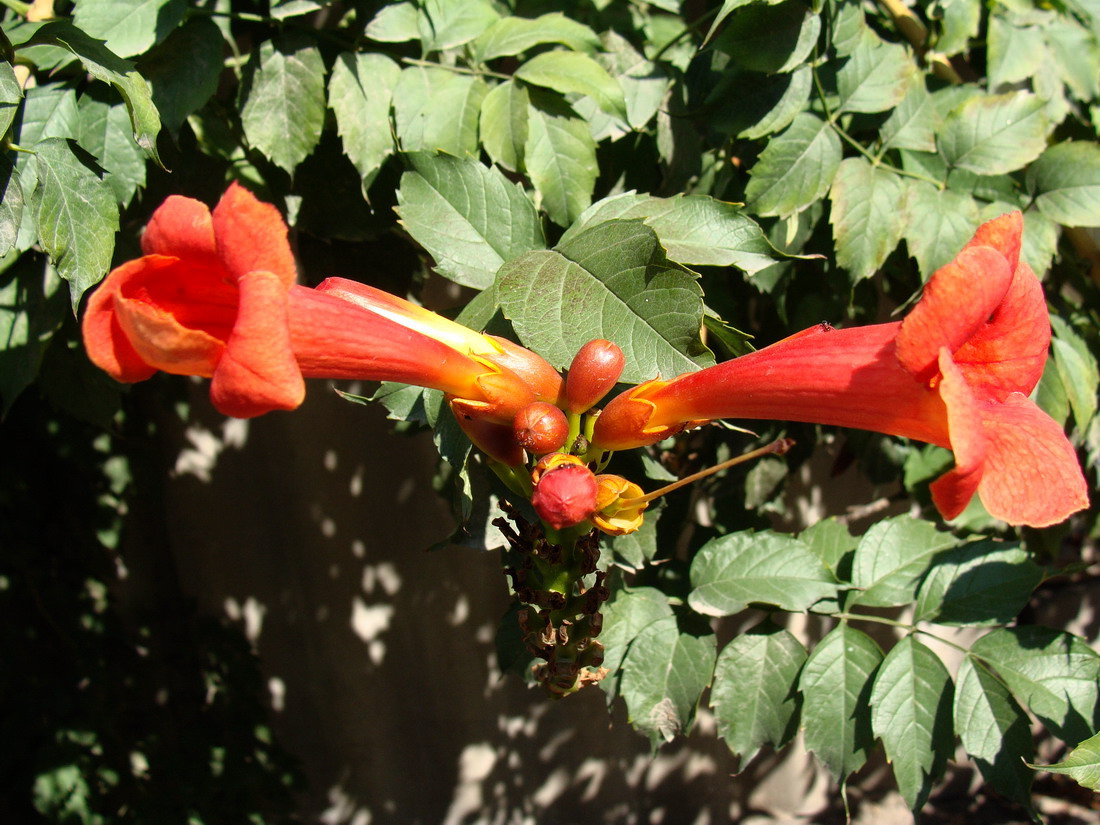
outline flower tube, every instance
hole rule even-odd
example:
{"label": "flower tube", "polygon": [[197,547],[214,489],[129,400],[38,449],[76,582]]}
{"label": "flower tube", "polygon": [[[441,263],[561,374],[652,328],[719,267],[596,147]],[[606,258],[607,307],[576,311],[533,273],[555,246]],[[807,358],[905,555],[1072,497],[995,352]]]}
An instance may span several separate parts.
{"label": "flower tube", "polygon": [[823,323],[759,351],[669,381],[653,380],[627,391],[609,403],[595,423],[593,444],[609,451],[653,443],[679,431],[690,422],[720,418],[775,419],[851,427],[911,438],[953,449],[957,466],[931,484],[934,502],[946,519],[959,516],[976,491],[990,514],[1009,523],[1041,527],[1059,522],[1088,505],[1086,484],[1073,449],[1060,426],[1027,397],[1042,375],[1050,339],[1050,325],[1040,283],[1027,264],[1019,261],[1023,216],[1017,211],[985,223],[955,259],[932,275],[919,302],[902,322],[838,330]]}
{"label": "flower tube", "polygon": [[[83,336],[90,359],[120,382],[144,381],[156,371],[211,377],[211,401],[224,414],[248,418],[275,409],[293,409],[303,401],[306,377],[396,381],[437,389],[466,406],[470,415],[509,425],[517,411],[544,392],[557,394],[538,357],[515,345],[506,346],[390,295],[390,305],[403,311],[379,312],[350,301],[337,291],[312,290],[294,284],[296,271],[282,219],[275,207],[259,202],[245,189],[233,183],[213,211],[194,199],[172,196],[156,210],[141,241],[145,255],[112,271],[89,300],[83,323]],[[482,352],[507,356],[539,376],[537,390],[509,368],[482,356]],[[410,324],[408,306],[418,311],[419,323]]]}

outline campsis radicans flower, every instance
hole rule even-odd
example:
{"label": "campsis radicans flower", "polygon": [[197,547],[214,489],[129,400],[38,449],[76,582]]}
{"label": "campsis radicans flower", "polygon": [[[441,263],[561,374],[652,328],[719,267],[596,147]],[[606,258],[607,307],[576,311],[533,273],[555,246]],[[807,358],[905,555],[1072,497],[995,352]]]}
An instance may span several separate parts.
{"label": "campsis radicans flower", "polygon": [[560,530],[574,527],[589,520],[595,511],[598,487],[595,475],[587,465],[574,455],[555,453],[540,459],[532,474],[534,485],[531,500],[532,506],[541,519],[552,528]]}
{"label": "campsis radicans flower", "polygon": [[[155,211],[142,239],[143,256],[115,268],[89,299],[82,332],[90,359],[120,382],[149,379],[156,371],[211,377],[211,401],[224,414],[247,418],[277,409],[293,409],[303,402],[307,377],[396,381],[440,390],[447,394],[459,420],[492,449],[520,409],[537,400],[557,401],[563,380],[543,358],[511,342],[475,332],[394,296],[344,279],[330,279],[315,290],[295,285],[296,269],[283,220],[274,206],[262,203],[241,186],[232,184],[212,212],[198,200],[171,196]],[[517,464],[523,457],[515,444],[501,456]]]}
{"label": "campsis radicans flower", "polygon": [[823,323],[753,353],[669,381],[654,379],[613,398],[595,422],[592,446],[609,451],[650,444],[676,433],[691,422],[721,418],[776,419],[852,427],[916,439],[953,449],[956,466],[932,484],[933,501],[946,519],[958,516],[976,492],[991,515],[1007,522],[1041,527],[1057,523],[1088,505],[1087,487],[1074,451],[1061,427],[1028,398],[1043,373],[1051,332],[1040,281],[1020,256],[1023,216],[1015,211],[983,224],[957,257],[932,275],[919,302],[903,321],[838,330]]}

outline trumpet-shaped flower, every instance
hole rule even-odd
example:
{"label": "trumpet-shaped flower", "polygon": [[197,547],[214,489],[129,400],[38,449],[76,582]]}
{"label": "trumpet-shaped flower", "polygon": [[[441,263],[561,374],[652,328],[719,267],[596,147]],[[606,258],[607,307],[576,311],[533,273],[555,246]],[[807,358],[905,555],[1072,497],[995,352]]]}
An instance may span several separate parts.
{"label": "trumpet-shaped flower", "polygon": [[1088,505],[1086,485],[1075,454],[1061,427],[1027,397],[1042,375],[1050,339],[1050,327],[1040,281],[1019,258],[1023,219],[1017,211],[984,224],[954,260],[934,273],[914,310],[901,322],[846,329],[819,325],[751,354],[669,381],[653,380],[625,392],[610,402],[595,423],[593,444],[609,451],[657,442],[695,421],[719,418],[776,419],[852,427],[912,438],[953,449],[956,466],[932,484],[933,500],[946,519],[959,515],[976,491],[990,514],[1010,523],[1044,526],[1059,522]]}
{"label": "trumpet-shaped flower", "polygon": [[145,255],[114,269],[90,298],[82,328],[90,359],[120,382],[142,381],[157,371],[210,377],[213,404],[225,414],[246,418],[275,409],[292,409],[303,401],[305,377],[398,381],[443,390],[472,417],[509,426],[517,411],[545,394],[558,395],[561,379],[543,359],[513,344],[503,344],[392,296],[372,290],[373,305],[348,299],[361,286],[333,278],[318,290],[295,285],[295,265],[286,236],[287,229],[277,210],[233,183],[212,213],[202,202],[173,196],[155,212],[141,241]]}

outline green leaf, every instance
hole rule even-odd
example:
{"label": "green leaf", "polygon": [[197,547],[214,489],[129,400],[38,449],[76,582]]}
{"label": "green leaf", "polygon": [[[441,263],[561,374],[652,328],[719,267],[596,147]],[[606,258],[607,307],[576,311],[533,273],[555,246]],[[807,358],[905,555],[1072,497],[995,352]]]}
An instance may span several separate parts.
{"label": "green leaf", "polygon": [[528,134],[523,153],[526,170],[540,198],[540,204],[552,221],[561,226],[568,226],[589,206],[593,189],[599,172],[596,156],[596,144],[589,131],[587,123],[565,104],[546,95],[533,95],[528,114]]}
{"label": "green leaf", "polygon": [[223,65],[224,40],[218,26],[208,18],[194,17],[172,33],[164,43],[140,61],[140,71],[151,87],[152,97],[164,126],[174,134],[188,117],[202,107],[216,92]]}
{"label": "green leaf", "polygon": [[311,13],[324,7],[320,0],[270,0],[270,16],[276,20],[283,20]]}
{"label": "green leaf", "polygon": [[54,45],[63,47],[79,58],[86,71],[96,79],[110,84],[119,92],[127,106],[136,143],[157,165],[162,165],[156,147],[156,141],[160,128],[160,119],[147,84],[130,62],[119,57],[66,20],[55,20],[44,24],[35,30],[27,40],[15,45],[23,47],[38,45]]}
{"label": "green leaf", "polygon": [[[61,324],[68,309],[59,289],[61,282],[54,271],[40,258],[34,261],[26,258],[0,275],[0,408],[0,415],[6,415],[21,392],[36,380],[43,355],[54,334]],[[0,213],[7,209],[7,195],[13,191],[9,188],[0,204]],[[4,160],[10,171],[11,164]],[[16,182],[9,180],[9,187]]]}
{"label": "green leaf", "polygon": [[943,17],[940,23],[941,32],[935,47],[948,57],[968,49],[970,40],[978,35],[983,7],[981,0],[945,0],[939,4]]}
{"label": "green leaf", "polygon": [[1052,55],[1060,77],[1079,101],[1094,101],[1100,94],[1100,45],[1097,34],[1089,31],[1071,18],[1061,17],[1052,20],[1042,27],[1049,55]]}
{"label": "green leaf", "polygon": [[1031,807],[1029,788],[1033,777],[1022,760],[1032,756],[1033,750],[1029,719],[1012,696],[1007,687],[978,660],[968,655],[963,660],[958,671],[954,707],[954,725],[963,747],[978,766],[985,780],[999,793],[1025,807]]}
{"label": "green leaf", "polygon": [[600,64],[586,54],[568,51],[553,51],[540,54],[524,63],[514,72],[513,77],[528,84],[552,89],[563,94],[574,93],[591,97],[603,111],[623,119],[627,119],[627,109],[622,87]]}
{"label": "green leaf", "polygon": [[758,75],[745,75],[746,85],[750,87],[751,93],[736,96],[739,102],[733,113],[738,120],[746,123],[745,127],[734,126],[737,136],[749,140],[756,140],[778,132],[787,127],[806,106],[812,86],[812,70],[807,66],[801,66],[789,73],[762,77]]}
{"label": "green leaf", "polygon": [[892,649],[879,667],[870,696],[873,731],[882,740],[887,758],[891,762],[899,791],[912,810],[919,810],[926,800],[934,782],[939,779],[954,747],[951,713],[953,690],[949,674],[938,656],[912,636],[907,636]]}
{"label": "green leaf", "polygon": [[507,180],[499,170],[485,167],[476,160],[414,152],[408,156],[413,169],[401,176],[397,211],[405,228],[435,259],[437,272],[461,285],[482,289],[491,285],[501,264],[531,250],[545,248],[545,241],[537,212],[521,187]]}
{"label": "green leaf", "polygon": [[903,100],[917,73],[917,68],[907,49],[899,44],[882,42],[871,30],[866,30],[858,46],[837,73],[837,85],[839,96],[839,107],[841,111],[874,113],[891,109]]}
{"label": "green leaf", "polygon": [[[734,11],[742,7],[761,1],[759,0],[723,0],[722,6],[712,22],[708,33],[704,39],[704,44],[709,41],[722,22]],[[767,0],[767,2],[774,4],[782,0]]]}
{"label": "green leaf", "polygon": [[76,159],[65,140],[50,138],[35,145],[38,186],[32,200],[41,244],[53,262],[60,276],[69,282],[72,307],[75,312],[84,291],[100,281],[109,269],[114,245],[114,234],[119,226],[117,205],[110,187]]}
{"label": "green leaf", "polygon": [[146,185],[146,164],[144,154],[131,137],[128,114],[122,104],[113,105],[97,99],[91,94],[86,94],[79,100],[80,122],[79,144],[94,156],[107,173],[105,179],[122,208],[128,205],[138,189]]}
{"label": "green leaf", "polygon": [[508,80],[493,87],[483,99],[479,120],[481,140],[485,150],[494,163],[514,173],[523,167],[524,160],[524,149],[528,135],[528,116],[530,97],[526,87]]}
{"label": "green leaf", "polygon": [[709,541],[701,548],[692,561],[690,573],[692,588],[688,601],[693,609],[705,615],[716,616],[733,615],[753,603],[773,605],[788,611],[805,611],[819,600],[836,595],[837,586],[830,573],[818,557],[801,540],[773,532],[757,533],[747,531],[727,535]]}
{"label": "green leaf", "polygon": [[[27,90],[23,107],[16,122],[15,134],[21,146],[30,147],[42,140],[50,138],[77,138],[80,127],[80,117],[75,93],[71,88],[55,85],[47,85]],[[16,164],[22,167],[24,158],[20,157]]]}
{"label": "green leaf", "polygon": [[525,345],[539,352],[556,367],[566,367],[581,346],[596,337],[615,341],[623,350],[627,364],[619,380],[635,384],[659,375],[672,376],[714,363],[712,356],[699,339],[703,309],[700,289],[693,274],[667,259],[655,233],[640,221],[608,221],[581,232],[551,250],[531,252],[507,262],[498,273],[496,285],[498,302]]}
{"label": "green leaf", "polygon": [[782,73],[791,71],[803,63],[812,52],[821,30],[821,18],[800,0],[788,0],[777,5],[757,3],[742,9],[731,19],[724,30],[712,43],[712,47],[728,54],[737,65],[749,70],[764,73]]}
{"label": "green leaf", "polygon": [[328,104],[336,116],[337,128],[346,154],[359,172],[364,193],[368,190],[385,159],[391,155],[395,148],[390,122],[390,110],[394,88],[401,73],[399,66],[385,55],[344,52],[337,57],[329,80],[328,93]]}
{"label": "green leaf", "polygon": [[489,89],[480,78],[453,73],[442,69],[411,66],[402,70],[393,93],[394,117],[398,141],[402,151],[444,152],[456,156],[476,156],[478,119],[482,101]]}
{"label": "green leaf", "polygon": [[1055,222],[1067,226],[1100,226],[1100,147],[1093,142],[1077,141],[1065,141],[1048,147],[1027,172],[1028,189],[1036,195],[1035,204],[1042,213]]}
{"label": "green leaf", "polygon": [[853,603],[876,607],[889,607],[907,604],[914,599],[918,585],[940,552],[956,545],[957,541],[951,534],[938,531],[932,523],[903,515],[883,520],[872,526],[862,538],[853,557],[852,583],[863,591],[853,595]]}
{"label": "green leaf", "polygon": [[935,135],[941,124],[931,97],[922,81],[918,80],[910,84],[908,92],[883,124],[880,133],[884,147],[925,152],[935,152]]}
{"label": "green leaf", "polygon": [[1100,382],[1097,361],[1084,340],[1062,319],[1055,316],[1051,318],[1055,334],[1052,343],[1055,366],[1073,413],[1078,432],[1084,433],[1097,410],[1097,387]]}
{"label": "green leaf", "polygon": [[973,644],[970,652],[992,667],[1019,701],[1044,723],[1053,733],[1065,742],[1081,741],[1100,727],[1100,655],[1082,638],[1049,628],[1033,625],[994,630]]}
{"label": "green leaf", "polygon": [[774,263],[776,253],[757,223],[744,214],[742,207],[704,195],[678,195],[668,198],[651,197],[626,193],[599,202],[584,212],[563,236],[563,242],[584,229],[609,219],[643,219],[656,233],[672,260],[691,266],[733,266],[752,274]]}
{"label": "green leaf", "polygon": [[500,19],[479,35],[473,46],[477,61],[485,62],[499,57],[519,55],[539,45],[550,44],[562,44],[577,52],[594,53],[600,46],[600,39],[589,27],[570,19],[560,12],[553,12],[531,19],[508,16]]}
{"label": "green leaf", "polygon": [[1035,765],[1029,763],[1029,767],[1039,770],[1069,775],[1082,786],[1092,791],[1100,791],[1100,734],[1097,734],[1082,742],[1072,751],[1061,762],[1049,765]]}
{"label": "green leaf", "polygon": [[80,0],[74,7],[74,20],[77,26],[91,37],[105,41],[106,47],[120,57],[129,57],[144,53],[167,37],[183,18],[188,8],[185,0]]}
{"label": "green leaf", "polygon": [[418,10],[413,2],[399,2],[391,5],[383,6],[367,25],[364,33],[366,37],[377,42],[405,42],[419,39],[420,35]]}
{"label": "green leaf", "polygon": [[965,626],[1004,624],[1011,622],[1027,603],[1033,590],[1042,579],[1043,571],[1018,544],[983,540],[971,542],[949,549],[940,555],[924,580],[918,593],[915,614],[916,621]]}
{"label": "green leaf", "polygon": [[642,526],[634,532],[614,537],[603,537],[605,542],[609,545],[616,558],[616,562],[622,567],[631,571],[638,571],[654,558],[660,548],[658,544],[657,528],[658,520],[663,509],[663,502],[659,502],[654,506],[650,506],[645,512],[645,516]]}
{"label": "green leaf", "polygon": [[23,217],[25,199],[15,167],[7,157],[0,155],[0,257],[8,256],[18,240],[19,230]]}
{"label": "green leaf", "polygon": [[418,19],[419,35],[425,52],[450,49],[471,42],[499,20],[500,16],[490,0],[422,0]]}
{"label": "green leaf", "polygon": [[950,112],[939,135],[939,151],[950,166],[983,175],[1003,174],[1023,167],[1040,155],[1046,147],[1048,124],[1043,111],[1043,100],[1028,92],[1018,91],[999,95],[983,95],[970,98]]}
{"label": "green leaf", "polygon": [[275,164],[291,174],[302,161],[312,153],[320,138],[325,116],[324,64],[319,49],[303,35],[285,39],[277,45],[272,41],[264,41],[254,53],[252,69],[241,89],[241,118],[246,140]]}
{"label": "green leaf", "polygon": [[966,194],[947,189],[942,190],[921,181],[910,185],[906,204],[908,219],[902,231],[910,254],[916,259],[922,278],[926,281],[935,270],[952,260],[971,237],[979,224],[978,207],[973,198]]}
{"label": "green leaf", "polygon": [[842,160],[832,184],[829,196],[832,204],[830,219],[836,244],[836,261],[849,271],[853,283],[873,275],[882,265],[901,239],[905,223],[904,211],[897,207],[904,201],[905,187],[897,174],[872,164],[861,156]]}
{"label": "green leaf", "polygon": [[23,90],[15,74],[13,66],[9,63],[0,63],[0,137],[6,135],[14,120],[19,106],[23,99]]}
{"label": "green leaf", "polygon": [[859,543],[859,539],[851,534],[846,526],[833,518],[827,518],[819,521],[799,534],[798,537],[810,550],[816,554],[837,579],[844,580],[848,579],[850,564],[850,557]]}
{"label": "green leaf", "polygon": [[785,217],[800,211],[826,195],[841,160],[840,140],[830,126],[814,114],[802,112],[785,132],[770,141],[749,173],[751,178],[746,188],[746,197],[754,211],[759,215]]}
{"label": "green leaf", "polygon": [[627,113],[626,122],[634,130],[643,130],[658,113],[667,95],[672,82],[660,64],[649,61],[631,45],[629,40],[610,30],[603,36],[604,51],[597,55],[597,59],[622,89]]}
{"label": "green leaf", "polygon": [[987,43],[987,61],[988,87],[992,89],[1029,79],[1036,73],[1044,59],[1047,59],[1042,29],[1030,26],[1017,26],[1000,14],[991,14],[989,20]]}
{"label": "green leaf", "polygon": [[609,703],[618,695],[620,678],[619,672],[630,645],[639,634],[653,622],[673,615],[667,596],[658,589],[651,587],[619,588],[602,608],[604,623],[599,639],[604,646],[604,666],[608,668],[609,675],[598,684],[605,691]]}
{"label": "green leaf", "polygon": [[705,625],[698,628],[682,629],[674,616],[655,620],[637,635],[628,650],[622,667],[621,692],[627,706],[631,723],[641,732],[647,735],[654,747],[690,730],[700,696],[710,682],[716,657],[716,638]]}
{"label": "green leaf", "polygon": [[732,753],[741,757],[742,765],[751,760],[763,744],[780,748],[795,734],[798,697],[796,687],[800,671],[807,657],[806,649],[789,631],[767,621],[734,638],[722,651],[716,663],[709,705],[714,709],[719,736],[723,737]]}
{"label": "green leaf", "polygon": [[869,701],[872,685],[872,678],[884,657],[879,646],[866,634],[842,622],[826,635],[813,650],[803,668],[799,681],[799,689],[803,696],[801,715],[805,744],[837,779],[843,780],[864,765],[874,744]]}

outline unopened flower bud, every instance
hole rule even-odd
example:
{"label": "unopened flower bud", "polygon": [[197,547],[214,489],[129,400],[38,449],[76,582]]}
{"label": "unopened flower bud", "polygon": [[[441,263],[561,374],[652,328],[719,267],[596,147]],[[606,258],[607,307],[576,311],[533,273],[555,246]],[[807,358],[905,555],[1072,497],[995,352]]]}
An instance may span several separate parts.
{"label": "unopened flower bud", "polygon": [[531,501],[533,507],[543,521],[554,529],[560,530],[578,525],[591,517],[596,503],[597,485],[595,476],[586,465],[567,463],[545,472],[538,480]]}
{"label": "unopened flower bud", "polygon": [[516,442],[531,455],[540,456],[556,451],[564,445],[568,434],[569,427],[565,414],[557,407],[545,402],[534,402],[524,407],[516,414],[513,424],[514,433]]}
{"label": "unopened flower bud", "polygon": [[582,346],[575,356],[568,370],[565,385],[565,408],[575,414],[584,413],[601,400],[614,386],[622,372],[625,360],[622,350],[613,342],[602,339],[595,339]]}

